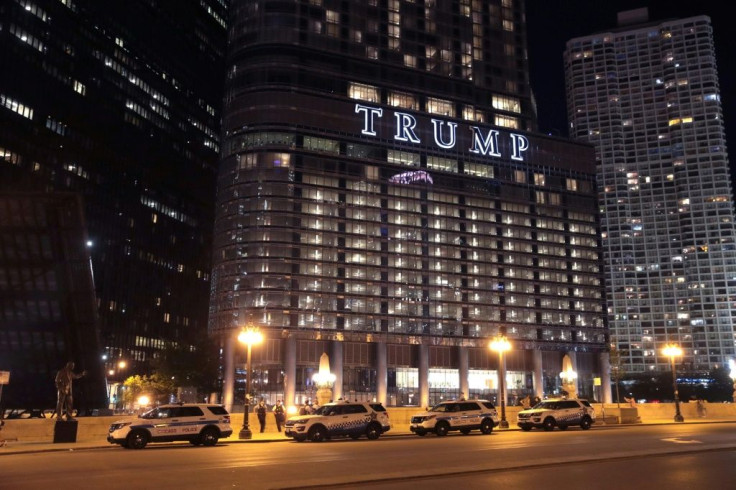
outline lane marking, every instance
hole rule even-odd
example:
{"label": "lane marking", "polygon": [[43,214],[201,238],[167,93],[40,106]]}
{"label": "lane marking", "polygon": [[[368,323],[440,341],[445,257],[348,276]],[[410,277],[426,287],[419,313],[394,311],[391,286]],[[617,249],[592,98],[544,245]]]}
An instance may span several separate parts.
{"label": "lane marking", "polygon": [[680,438],[675,437],[673,438],[669,438],[661,439],[662,441],[675,443],[682,444],[702,444],[702,441],[694,440],[693,439],[685,440],[680,439]]}

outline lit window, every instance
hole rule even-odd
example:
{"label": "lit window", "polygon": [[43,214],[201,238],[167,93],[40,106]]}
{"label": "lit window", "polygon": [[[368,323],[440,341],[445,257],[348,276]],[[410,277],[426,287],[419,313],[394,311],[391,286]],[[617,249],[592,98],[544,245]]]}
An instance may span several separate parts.
{"label": "lit window", "polygon": [[455,117],[455,111],[453,103],[451,101],[435,98],[429,97],[427,100],[427,112],[434,114],[438,114],[453,117]]}
{"label": "lit window", "polygon": [[380,92],[377,87],[370,85],[353,82],[350,82],[348,88],[348,96],[352,99],[362,100],[370,102],[379,103],[380,101]]}
{"label": "lit window", "polygon": [[419,110],[419,105],[417,99],[414,95],[407,93],[394,91],[390,91],[388,95],[388,104],[392,106],[415,110]]}

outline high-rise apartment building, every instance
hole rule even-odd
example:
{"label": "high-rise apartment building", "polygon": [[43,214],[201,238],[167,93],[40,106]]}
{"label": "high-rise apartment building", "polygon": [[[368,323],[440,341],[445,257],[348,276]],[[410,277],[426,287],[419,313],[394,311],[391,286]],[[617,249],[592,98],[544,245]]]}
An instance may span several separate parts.
{"label": "high-rise apartment building", "polygon": [[[8,0],[0,6],[0,190],[48,190],[78,193],[84,205],[99,316],[102,351],[96,354],[100,360],[104,354],[113,379],[142,371],[154,355],[171,342],[186,344],[192,332],[206,330],[212,229],[226,39],[227,0],[109,0]],[[0,337],[0,342],[21,347],[38,339]],[[115,372],[121,359],[126,361],[124,372]]]}
{"label": "high-rise apartment building", "polygon": [[666,343],[678,343],[684,350],[683,366],[693,371],[725,366],[734,355],[734,322],[736,311],[736,250],[732,191],[710,18],[703,16],[649,23],[646,8],[619,14],[619,28],[570,40],[565,53],[567,99],[571,137],[594,144],[596,149],[609,322],[612,339],[621,351],[628,372],[666,369],[669,361],[661,349]]}
{"label": "high-rise apartment building", "polygon": [[225,404],[232,405],[236,383],[243,379],[234,373],[245,350],[234,337],[248,323],[260,327],[267,341],[254,349],[254,392],[273,401],[284,396],[288,406],[315,395],[312,378],[325,351],[336,379],[333,396],[377,400],[393,405],[427,403],[460,396],[496,396],[499,356],[488,348],[488,340],[503,333],[513,342],[508,358],[507,395],[557,393],[564,380],[592,395],[592,376],[605,376],[607,342],[598,238],[598,218],[592,148],[532,133],[535,123],[528,81],[523,1],[516,0],[470,1],[244,1],[232,5],[222,158],[219,174],[210,329],[225,345]]}

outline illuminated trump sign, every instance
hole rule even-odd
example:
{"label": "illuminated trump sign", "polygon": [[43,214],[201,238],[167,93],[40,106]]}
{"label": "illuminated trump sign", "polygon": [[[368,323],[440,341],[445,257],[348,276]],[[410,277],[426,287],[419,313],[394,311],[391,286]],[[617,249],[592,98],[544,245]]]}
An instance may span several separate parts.
{"label": "illuminated trump sign", "polygon": [[[494,157],[502,157],[501,148],[499,144],[500,131],[495,129],[485,129],[470,125],[469,129],[471,133],[471,145],[468,151],[478,155]],[[417,133],[417,119],[411,114],[394,111],[394,140],[405,143],[420,144],[421,140]],[[435,144],[441,149],[453,149],[457,143],[457,123],[439,119],[431,118],[432,132]],[[376,126],[377,120],[383,118],[384,110],[381,108],[355,104],[355,113],[363,116],[363,123],[361,134],[368,136],[377,136]],[[517,161],[524,161],[524,153],[529,147],[529,140],[521,134],[509,133],[510,159]]]}

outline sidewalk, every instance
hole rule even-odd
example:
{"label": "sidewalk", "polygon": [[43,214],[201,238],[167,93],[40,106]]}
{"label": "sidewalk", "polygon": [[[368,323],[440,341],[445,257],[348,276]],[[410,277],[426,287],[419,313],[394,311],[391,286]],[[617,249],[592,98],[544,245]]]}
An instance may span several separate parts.
{"label": "sidewalk", "polygon": [[[110,444],[105,440],[85,440],[73,443],[33,442],[8,440],[4,446],[0,446],[0,455],[70,451],[108,448],[113,449],[121,449],[117,446]],[[724,419],[695,418],[690,420],[686,419],[684,423],[676,423],[671,419],[655,419],[635,424],[610,424],[596,423],[593,428],[609,428],[646,425],[673,425],[715,423],[736,423],[736,420]],[[220,440],[218,444],[244,444],[279,442],[287,442],[292,440],[281,433],[271,432],[262,433],[254,432],[251,440],[242,440],[238,439],[239,428],[233,426],[234,432],[231,437]],[[396,428],[397,423],[390,431],[382,435],[381,438],[406,437],[413,436],[405,423]],[[494,429],[494,433],[499,433],[521,430],[515,424],[513,420],[509,420],[510,429]],[[176,444],[189,445],[186,442],[168,443],[169,444]]]}

